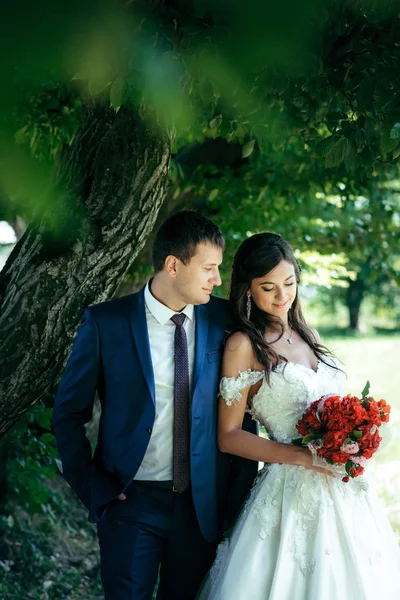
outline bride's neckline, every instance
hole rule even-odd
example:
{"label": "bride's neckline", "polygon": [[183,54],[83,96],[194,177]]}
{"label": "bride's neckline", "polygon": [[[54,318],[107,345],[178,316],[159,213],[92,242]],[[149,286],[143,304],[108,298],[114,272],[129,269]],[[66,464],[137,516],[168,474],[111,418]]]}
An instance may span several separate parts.
{"label": "bride's neckline", "polygon": [[320,365],[321,365],[322,361],[318,360],[316,369],[313,368],[304,364],[291,361],[281,362],[275,367],[275,371],[277,371],[279,367],[289,364],[290,365],[301,367],[316,374],[318,373]]}
{"label": "bride's neckline", "polygon": [[[314,374],[314,375],[318,375],[319,371],[319,368],[323,361],[318,360],[316,370],[311,367],[305,365],[301,363],[297,363],[292,361],[282,362],[277,365],[274,370],[271,371],[271,374],[277,373],[281,373],[281,369],[277,369],[282,365],[289,365],[302,368]],[[262,389],[266,383],[266,378],[264,377],[261,385],[254,395],[250,399],[251,404],[253,405],[255,398],[260,394]],[[261,371],[264,373],[266,371]]]}

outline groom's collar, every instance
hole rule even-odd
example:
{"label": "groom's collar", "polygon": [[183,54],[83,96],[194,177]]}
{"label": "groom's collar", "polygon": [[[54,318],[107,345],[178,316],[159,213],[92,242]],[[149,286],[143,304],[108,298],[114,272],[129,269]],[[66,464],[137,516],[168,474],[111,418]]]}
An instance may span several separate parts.
{"label": "groom's collar", "polygon": [[[148,309],[157,321],[162,325],[164,325],[170,321],[171,317],[175,315],[177,311],[174,311],[165,305],[160,302],[152,295],[150,290],[151,280],[149,280],[146,285],[144,291],[144,295],[145,303]],[[191,304],[189,304],[180,312],[184,314],[192,321],[194,320],[194,306]]]}

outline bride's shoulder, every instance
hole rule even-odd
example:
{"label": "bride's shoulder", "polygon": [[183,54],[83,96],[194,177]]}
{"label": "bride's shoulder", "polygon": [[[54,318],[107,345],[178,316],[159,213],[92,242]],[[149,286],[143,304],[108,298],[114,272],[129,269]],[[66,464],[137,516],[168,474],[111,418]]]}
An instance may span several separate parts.
{"label": "bride's shoulder", "polygon": [[228,337],[225,348],[229,352],[236,352],[245,355],[245,354],[249,355],[253,354],[253,348],[249,336],[245,333],[240,331],[236,331]]}
{"label": "bride's shoulder", "polygon": [[251,341],[248,335],[242,332],[237,331],[228,338],[226,343],[222,368],[222,378],[220,382],[220,396],[223,397],[228,406],[234,404],[242,398],[241,391],[254,385],[263,379],[265,374],[264,367],[257,361]]}
{"label": "bride's shoulder", "polygon": [[230,375],[243,370],[264,370],[263,366],[257,359],[250,337],[245,333],[240,331],[236,331],[226,340],[223,365],[223,371]]}

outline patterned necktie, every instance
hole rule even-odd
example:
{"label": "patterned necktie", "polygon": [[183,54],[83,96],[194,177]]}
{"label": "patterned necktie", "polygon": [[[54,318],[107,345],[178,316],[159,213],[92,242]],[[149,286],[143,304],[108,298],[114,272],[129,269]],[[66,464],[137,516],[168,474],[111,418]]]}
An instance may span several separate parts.
{"label": "patterned necktie", "polygon": [[173,487],[174,491],[181,493],[186,491],[189,487],[190,479],[189,433],[190,429],[189,412],[189,369],[187,339],[185,330],[183,326],[186,316],[183,314],[176,314],[170,319],[175,323],[176,327],[174,339],[174,360],[175,364],[174,387],[174,417],[173,440]]}

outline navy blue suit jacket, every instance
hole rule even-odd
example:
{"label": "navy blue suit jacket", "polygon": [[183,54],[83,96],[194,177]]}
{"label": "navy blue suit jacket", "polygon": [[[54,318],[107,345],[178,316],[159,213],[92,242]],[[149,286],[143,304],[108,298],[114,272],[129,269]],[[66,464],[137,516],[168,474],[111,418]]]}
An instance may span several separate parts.
{"label": "navy blue suit jacket", "polygon": [[[144,289],[139,293],[89,307],[86,311],[56,396],[53,419],[57,443],[63,466],[64,476],[83,503],[88,507],[90,521],[95,522],[100,518],[105,506],[123,491],[133,479],[143,459],[150,439],[155,417],[155,388],[144,303]],[[229,458],[217,451],[217,395],[225,330],[229,328],[230,315],[227,301],[212,297],[209,303],[195,307],[196,322],[195,357],[191,405],[191,482],[193,499],[200,527],[205,538],[211,541],[217,540],[221,529],[221,508],[230,519],[236,514],[257,472],[257,463]],[[91,418],[96,389],[102,406],[98,442],[93,457],[84,426]],[[246,428],[255,431],[255,426],[248,422]]]}

